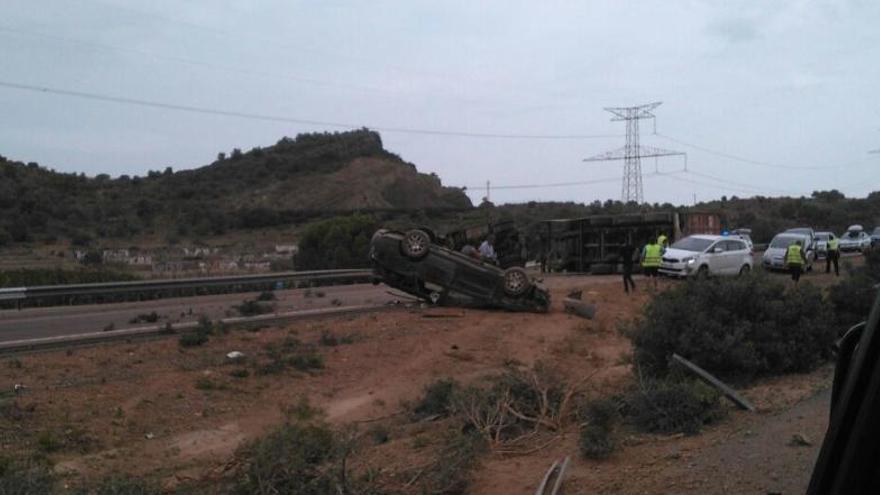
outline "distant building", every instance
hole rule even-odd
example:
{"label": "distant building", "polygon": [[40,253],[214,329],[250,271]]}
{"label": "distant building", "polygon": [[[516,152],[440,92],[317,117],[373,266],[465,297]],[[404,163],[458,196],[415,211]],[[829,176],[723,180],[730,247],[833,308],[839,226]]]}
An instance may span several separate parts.
{"label": "distant building", "polygon": [[298,254],[298,244],[276,244],[275,247],[275,253],[278,254],[290,255],[294,255]]}

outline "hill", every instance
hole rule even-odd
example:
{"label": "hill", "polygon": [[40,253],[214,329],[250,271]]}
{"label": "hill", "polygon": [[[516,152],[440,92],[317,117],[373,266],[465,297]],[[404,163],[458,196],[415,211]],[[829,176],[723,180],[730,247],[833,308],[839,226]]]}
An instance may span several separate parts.
{"label": "hill", "polygon": [[0,156],[0,243],[70,239],[76,244],[86,244],[94,237],[124,238],[147,233],[207,236],[220,234],[229,230],[259,228],[298,222],[321,216],[358,211],[443,211],[471,209],[471,202],[461,190],[443,186],[436,175],[419,173],[414,165],[384,149],[379,133],[364,129],[350,132],[302,134],[293,139],[285,137],[272,146],[242,152],[236,149],[228,156],[222,152],[212,164],[194,169],[175,172],[170,168],[149,172],[146,177],[123,176],[113,179],[106,175],[91,178],[84,175],[59,173],[32,163],[13,162]]}

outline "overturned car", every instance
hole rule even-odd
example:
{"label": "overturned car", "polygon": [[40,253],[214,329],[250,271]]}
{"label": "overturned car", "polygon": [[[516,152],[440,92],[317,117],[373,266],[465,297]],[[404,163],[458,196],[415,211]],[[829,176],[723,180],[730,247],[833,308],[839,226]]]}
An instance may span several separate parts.
{"label": "overturned car", "polygon": [[494,265],[452,250],[439,244],[433,234],[426,230],[415,229],[404,232],[381,229],[374,234],[371,242],[370,255],[376,280],[420,298],[428,300],[435,304],[480,307],[492,307],[515,311],[545,312],[549,309],[550,297],[547,290],[537,285],[523,268],[514,266],[504,270]]}

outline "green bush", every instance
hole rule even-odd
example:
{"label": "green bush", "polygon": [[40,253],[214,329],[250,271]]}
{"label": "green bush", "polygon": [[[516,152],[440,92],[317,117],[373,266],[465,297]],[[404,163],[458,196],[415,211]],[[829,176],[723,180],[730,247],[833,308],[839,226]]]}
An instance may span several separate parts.
{"label": "green bush", "polygon": [[258,365],[256,372],[261,375],[277,374],[283,371],[289,366],[299,371],[308,372],[324,368],[324,357],[318,353],[313,345],[305,345],[295,337],[287,337],[278,345],[273,343],[267,344],[265,348],[269,361]]}
{"label": "green bush", "polygon": [[308,371],[322,369],[324,368],[324,363],[323,356],[313,351],[308,351],[299,353],[291,357],[289,361],[291,366],[298,371]]}
{"label": "green bush", "polygon": [[242,452],[248,460],[246,467],[240,473],[237,489],[238,493],[252,495],[287,493],[307,495],[322,495],[334,493],[334,485],[331,471],[327,467],[337,449],[337,442],[332,431],[324,426],[288,424],[280,427],[268,435],[247,445]]}
{"label": "green bush", "polygon": [[43,494],[52,493],[54,479],[46,464],[14,461],[8,458],[0,458],[0,494],[7,495],[20,495]]}
{"label": "green bush", "polygon": [[452,405],[453,395],[461,388],[457,381],[447,378],[438,380],[427,385],[423,391],[423,395],[412,407],[412,417],[417,420],[433,416],[438,416],[442,417],[450,414]]}
{"label": "green bush", "polygon": [[243,316],[253,316],[270,313],[275,310],[275,304],[267,303],[256,300],[245,300],[240,304],[235,306],[235,309]]}
{"label": "green bush", "polygon": [[613,429],[620,417],[618,403],[610,398],[603,398],[589,402],[578,412],[578,417],[584,424],[580,432],[579,445],[582,453],[586,458],[599,460],[608,458],[614,451],[616,446],[613,436]]}
{"label": "green bush", "polygon": [[593,425],[583,427],[580,433],[579,442],[580,449],[583,456],[589,459],[600,460],[608,458],[614,452],[616,445],[609,429],[601,426]]}
{"label": "green bush", "polygon": [[878,293],[875,287],[880,281],[880,249],[875,248],[866,253],[864,266],[848,269],[849,275],[840,282],[829,289],[829,299],[834,309],[835,315],[839,326],[838,330],[842,332],[851,326],[867,319],[869,313]]}
{"label": "green bush", "polygon": [[237,369],[230,372],[230,376],[231,376],[235,378],[246,378],[250,376],[250,372],[246,369]]}
{"label": "green bush", "polygon": [[163,492],[154,482],[143,479],[125,476],[118,476],[114,475],[103,479],[94,485],[85,485],[78,488],[74,493],[78,495],[158,495]]}
{"label": "green bush", "polygon": [[189,347],[200,346],[208,342],[209,338],[208,333],[200,331],[194,331],[196,332],[186,333],[181,335],[179,339],[179,345],[185,347]]}
{"label": "green bush", "polygon": [[699,281],[690,281],[660,293],[651,300],[640,315],[625,331],[634,344],[634,364],[649,376],[665,376],[671,355],[676,352],[718,376],[733,378],[749,378],[760,375],[810,371],[830,357],[832,345],[837,333],[829,317],[831,309],[818,288],[806,282],[787,291],[784,282],[765,276],[749,276]]}
{"label": "green bush", "polygon": [[452,431],[444,440],[442,448],[431,464],[425,470],[424,480],[422,484],[423,493],[447,494],[451,495],[467,493],[472,481],[473,473],[477,465],[480,455],[488,449],[483,437],[473,432]]}
{"label": "green bush", "polygon": [[274,292],[272,291],[262,291],[257,297],[257,301],[272,301],[276,300],[276,296]]}
{"label": "green bush", "polygon": [[703,425],[711,423],[721,417],[724,413],[719,401],[720,396],[715,390],[698,381],[680,381],[668,379],[664,380],[646,380],[639,383],[626,397],[626,416],[640,430],[651,433],[679,433],[694,434],[699,432]]}
{"label": "green bush", "polygon": [[299,244],[299,251],[296,258],[297,269],[304,270],[352,268],[368,267],[370,262],[368,256],[370,239],[378,226],[375,218],[365,215],[355,214],[350,216],[332,218],[307,225],[304,229]]}

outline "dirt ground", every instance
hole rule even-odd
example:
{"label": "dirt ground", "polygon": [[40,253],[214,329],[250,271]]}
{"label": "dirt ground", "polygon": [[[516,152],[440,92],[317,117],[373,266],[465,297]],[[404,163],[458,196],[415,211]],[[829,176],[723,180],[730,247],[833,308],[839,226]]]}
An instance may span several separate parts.
{"label": "dirt ground", "polygon": [[[335,425],[386,425],[391,439],[370,455],[390,478],[407,479],[431,439],[405,418],[405,402],[418,399],[425,384],[450,376],[466,384],[513,363],[529,366],[539,361],[553,363],[572,381],[583,380],[586,393],[603,394],[621,390],[630,381],[629,342],[616,331],[649,298],[644,290],[624,296],[618,277],[559,277],[547,278],[555,303],[549,315],[450,309],[413,308],[249,331],[237,330],[213,336],[201,347],[181,347],[176,337],[146,342],[110,344],[73,350],[1,358],[0,385],[5,391],[20,383],[26,387],[0,414],[0,451],[11,453],[43,452],[70,483],[115,472],[158,478],[168,490],[197,479],[208,483],[226,474],[237,448],[282,421],[305,397]],[[765,493],[773,483],[802,488],[824,428],[822,393],[830,382],[830,366],[816,372],[762,381],[741,392],[759,407],[757,415],[731,410],[728,419],[692,437],[631,434],[609,461],[588,461],[578,455],[576,425],[528,455],[491,454],[483,458],[470,493],[531,494],[553,459],[570,454],[573,463],[564,493]],[[254,372],[268,361],[267,346],[283,347],[291,337],[314,346],[324,359],[324,369],[307,373],[288,369],[266,375]],[[756,433],[769,435],[765,454],[808,469],[749,470],[749,458],[718,448],[753,440]],[[818,395],[819,399],[808,399],[810,426],[803,426],[814,446],[788,447],[787,430],[761,426],[781,421],[795,404]],[[584,298],[598,303],[597,317],[591,322],[562,312],[561,299],[572,289],[583,289]],[[753,473],[751,482],[717,477],[718,468],[739,463],[743,476]],[[232,350],[246,354],[245,362],[232,363],[225,355]],[[345,342],[334,346],[320,344],[326,332]],[[714,463],[701,453],[714,451]]]}

